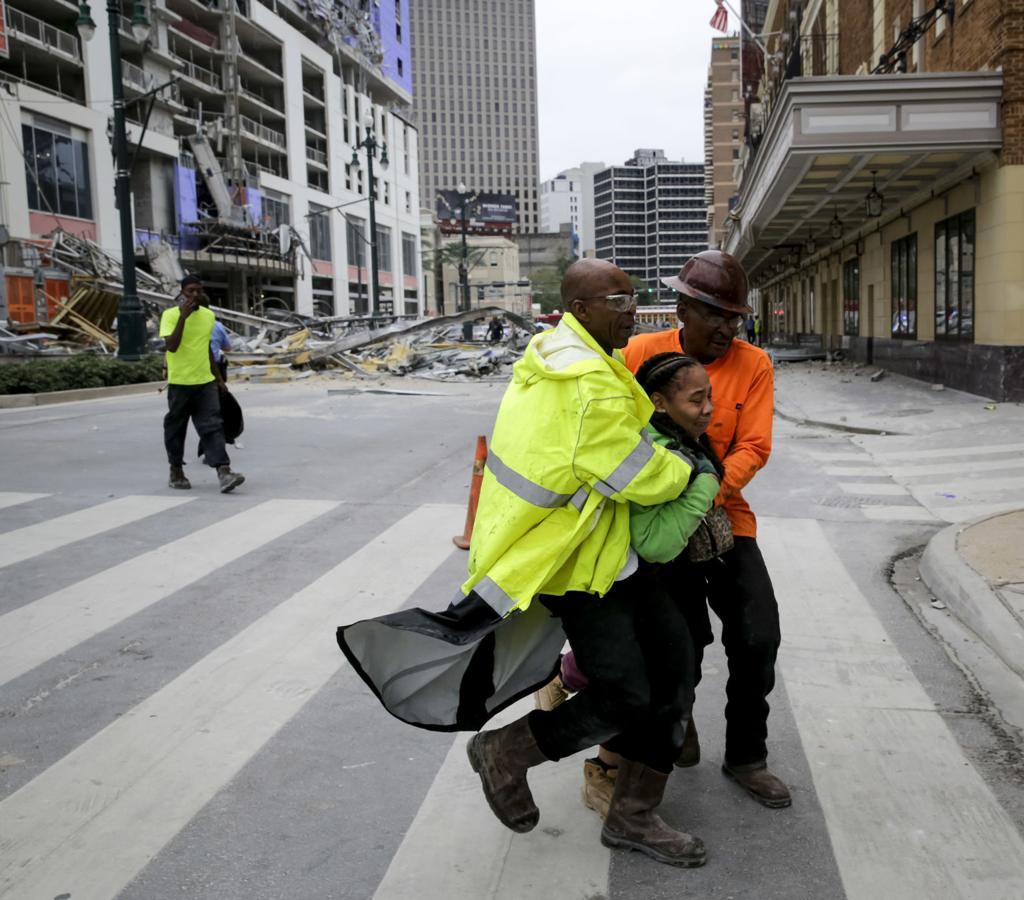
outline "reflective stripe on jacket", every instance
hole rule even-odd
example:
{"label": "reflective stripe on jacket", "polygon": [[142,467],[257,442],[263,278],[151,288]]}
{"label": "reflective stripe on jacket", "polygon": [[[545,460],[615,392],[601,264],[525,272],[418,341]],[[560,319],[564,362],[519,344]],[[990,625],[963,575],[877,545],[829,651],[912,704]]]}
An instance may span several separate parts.
{"label": "reflective stripe on jacket", "polygon": [[500,616],[526,609],[538,593],[559,595],[572,591],[606,594],[623,568],[629,549],[629,501],[649,506],[675,499],[687,486],[692,468],[683,457],[653,443],[645,429],[654,407],[616,352],[609,357],[571,314],[565,314],[556,328],[536,335],[514,367],[513,378],[503,398],[496,421],[483,482],[470,551],[468,579],[462,587],[463,595],[475,590]]}

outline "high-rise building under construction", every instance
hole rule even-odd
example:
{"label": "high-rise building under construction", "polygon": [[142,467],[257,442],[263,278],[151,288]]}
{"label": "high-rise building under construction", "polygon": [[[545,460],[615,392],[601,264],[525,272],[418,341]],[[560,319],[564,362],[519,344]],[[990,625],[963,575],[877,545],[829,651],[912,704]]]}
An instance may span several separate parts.
{"label": "high-rise building under construction", "polygon": [[517,231],[534,233],[539,229],[537,95],[534,0],[503,0],[499,2],[475,2],[471,0],[418,0],[412,7],[414,107],[420,138],[420,186],[423,205],[434,210],[437,191],[456,190],[461,182],[470,191],[515,195],[518,207]]}

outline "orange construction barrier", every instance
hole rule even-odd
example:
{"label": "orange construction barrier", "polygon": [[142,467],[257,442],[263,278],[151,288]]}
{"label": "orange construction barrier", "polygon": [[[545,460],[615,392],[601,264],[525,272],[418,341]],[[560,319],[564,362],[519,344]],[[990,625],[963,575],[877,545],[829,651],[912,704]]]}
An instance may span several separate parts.
{"label": "orange construction barrier", "polygon": [[470,545],[483,477],[484,468],[487,457],[487,445],[485,436],[478,436],[472,473],[466,521],[463,534],[452,538],[454,544],[460,549],[468,550]]}

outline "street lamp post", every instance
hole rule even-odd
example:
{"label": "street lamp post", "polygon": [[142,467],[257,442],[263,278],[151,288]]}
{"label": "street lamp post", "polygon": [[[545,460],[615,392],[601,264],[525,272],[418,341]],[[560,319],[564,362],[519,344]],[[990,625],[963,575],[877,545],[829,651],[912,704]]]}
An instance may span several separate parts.
{"label": "street lamp post", "polygon": [[467,215],[467,207],[469,196],[465,183],[460,182],[457,188],[460,198],[461,246],[461,255],[458,270],[462,310],[467,311],[471,309],[471,303],[470,288],[468,278]]}
{"label": "street lamp post", "polygon": [[[138,296],[135,265],[135,245],[131,201],[130,166],[125,119],[125,106],[122,76],[120,39],[119,34],[121,10],[118,0],[108,0],[107,6],[113,98],[113,145],[115,169],[115,195],[120,221],[123,288],[117,314],[118,330],[118,357],[127,360],[139,360],[145,352],[146,332],[145,316]],[[142,0],[137,0],[133,7],[131,26],[136,40],[143,41],[149,36],[150,26]],[[84,42],[92,38],[96,28],[88,3],[82,0],[76,25]]]}
{"label": "street lamp post", "polygon": [[378,143],[373,127],[373,116],[369,111],[364,122],[366,130],[366,137],[354,146],[351,164],[357,168],[360,164],[358,151],[361,147],[366,150],[367,163],[369,215],[371,266],[371,303],[370,316],[380,312],[379,289],[378,248],[375,213],[374,160],[378,146],[381,150],[380,167],[385,172],[389,164],[386,141]]}

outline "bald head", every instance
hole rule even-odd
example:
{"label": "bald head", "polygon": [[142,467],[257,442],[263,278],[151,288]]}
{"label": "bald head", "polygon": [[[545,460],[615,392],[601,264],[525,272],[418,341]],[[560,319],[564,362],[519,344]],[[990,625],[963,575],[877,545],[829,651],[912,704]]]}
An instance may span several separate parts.
{"label": "bald head", "polygon": [[619,289],[628,291],[632,289],[629,277],[618,267],[609,261],[595,258],[586,258],[574,262],[566,271],[561,284],[561,297],[564,309],[568,309],[574,299],[600,296]]}

